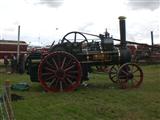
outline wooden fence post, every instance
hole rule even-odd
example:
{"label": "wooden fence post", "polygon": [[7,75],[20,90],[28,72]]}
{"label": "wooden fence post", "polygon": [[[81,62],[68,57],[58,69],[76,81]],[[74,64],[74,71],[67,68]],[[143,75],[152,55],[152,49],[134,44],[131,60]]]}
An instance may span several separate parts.
{"label": "wooden fence post", "polygon": [[14,120],[14,116],[11,103],[11,99],[10,88],[10,81],[8,80],[6,80],[4,84],[4,93],[5,97],[4,95],[5,101],[4,102],[6,111],[8,118],[8,120]]}

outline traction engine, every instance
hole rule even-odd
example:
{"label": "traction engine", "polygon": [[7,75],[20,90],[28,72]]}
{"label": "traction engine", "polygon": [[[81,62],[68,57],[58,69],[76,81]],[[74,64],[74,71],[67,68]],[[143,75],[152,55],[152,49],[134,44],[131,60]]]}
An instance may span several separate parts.
{"label": "traction engine", "polygon": [[[122,88],[132,88],[139,87],[143,80],[143,73],[141,69],[137,64],[131,63],[131,54],[129,49],[127,48],[126,43],[125,21],[125,17],[119,17],[120,29],[120,38],[121,36],[120,43],[121,47],[116,47],[114,44],[114,38],[110,37],[107,30],[105,34],[95,35],[87,33],[80,32],[74,31],[67,34],[62,38],[61,42],[55,45],[52,45],[48,51],[43,53],[39,52],[30,54],[28,58],[28,72],[30,76],[31,81],[35,82],[39,82],[46,91],[57,92],[68,91],[72,91],[76,89],[83,81],[88,80],[88,72],[91,66],[101,66],[112,65],[109,71],[109,77],[113,82],[117,84]],[[97,42],[93,41],[89,42],[85,35],[89,35],[98,37],[101,40]]]}

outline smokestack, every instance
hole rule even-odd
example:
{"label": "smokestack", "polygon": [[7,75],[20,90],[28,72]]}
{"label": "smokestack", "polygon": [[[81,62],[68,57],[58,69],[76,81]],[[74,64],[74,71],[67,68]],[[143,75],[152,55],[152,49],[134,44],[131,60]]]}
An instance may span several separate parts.
{"label": "smokestack", "polygon": [[153,50],[154,41],[153,38],[153,31],[151,31],[151,38],[152,50]]}
{"label": "smokestack", "polygon": [[126,32],[125,21],[126,17],[122,16],[119,17],[120,33],[120,40],[121,40],[120,44],[122,48],[126,47]]}

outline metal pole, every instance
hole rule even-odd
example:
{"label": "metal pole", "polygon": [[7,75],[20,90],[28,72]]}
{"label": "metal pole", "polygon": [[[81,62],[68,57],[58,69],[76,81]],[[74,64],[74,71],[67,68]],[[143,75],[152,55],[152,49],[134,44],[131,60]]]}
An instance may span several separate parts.
{"label": "metal pole", "polygon": [[17,49],[17,65],[19,63],[19,59],[20,51],[19,43],[20,39],[20,24],[18,27],[18,36]]}

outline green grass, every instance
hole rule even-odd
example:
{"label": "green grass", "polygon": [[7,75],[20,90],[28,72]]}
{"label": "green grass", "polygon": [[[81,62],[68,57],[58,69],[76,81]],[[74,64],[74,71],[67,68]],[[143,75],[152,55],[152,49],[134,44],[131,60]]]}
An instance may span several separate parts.
{"label": "green grass", "polygon": [[2,85],[5,80],[9,80],[13,83],[21,82],[26,81],[30,86],[30,91],[12,91],[12,93],[15,93],[24,97],[24,100],[21,100],[12,102],[13,109],[15,114],[16,120],[160,120],[160,65],[150,65],[148,66],[141,66],[144,72],[144,80],[142,85],[137,89],[125,89],[127,90],[120,89],[110,81],[107,74],[101,73],[96,73],[90,74],[90,79],[88,87],[81,87],[76,90],[77,91],[65,93],[45,93],[41,87],[39,83],[34,83],[30,82],[28,75],[8,74],[0,73],[0,85]]}

